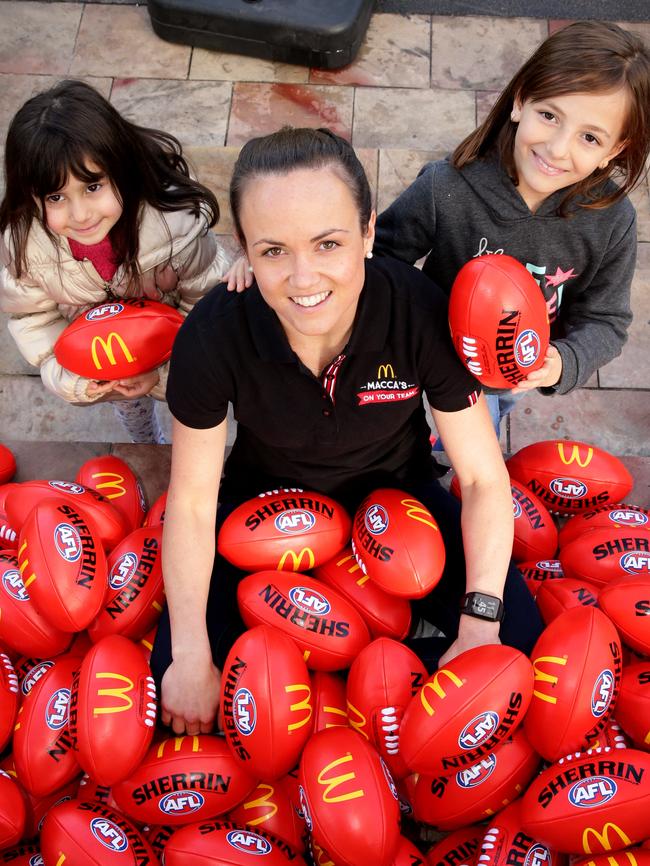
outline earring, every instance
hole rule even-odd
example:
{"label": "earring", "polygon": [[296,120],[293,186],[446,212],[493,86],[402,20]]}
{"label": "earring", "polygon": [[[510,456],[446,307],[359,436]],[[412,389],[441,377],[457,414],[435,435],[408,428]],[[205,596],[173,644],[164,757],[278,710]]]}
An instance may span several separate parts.
{"label": "earring", "polygon": [[253,268],[250,264],[247,269],[249,273],[253,274]]}
{"label": "earring", "polygon": [[519,122],[520,118],[520,116],[519,112],[518,112],[513,109],[510,116],[511,121],[515,123]]}
{"label": "earring", "polygon": [[367,259],[371,259],[373,258],[373,254],[372,250],[368,250],[365,254],[365,258]]}

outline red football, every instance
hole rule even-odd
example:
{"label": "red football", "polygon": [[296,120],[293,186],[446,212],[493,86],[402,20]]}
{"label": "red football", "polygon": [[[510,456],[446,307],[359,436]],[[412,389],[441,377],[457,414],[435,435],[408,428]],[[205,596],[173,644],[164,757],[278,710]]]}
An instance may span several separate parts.
{"label": "red football", "polygon": [[61,366],[80,376],[96,380],[114,380],[135,376],[160,366],[170,358],[173,341],[183,321],[183,316],[174,308],[166,304],[142,298],[130,298],[110,301],[92,308],[69,324],[54,344],[54,355]]}
{"label": "red football", "polygon": [[264,781],[272,781],[282,777],[295,767],[304,746],[311,733],[313,712],[309,674],[301,653],[294,641],[280,630],[262,624],[247,631],[235,641],[224,664],[221,683],[221,704],[226,740],[234,756],[249,774]]}
{"label": "red football", "polygon": [[401,836],[399,841],[397,850],[390,866],[425,866],[425,861],[423,856],[419,850],[412,841],[404,836]]}
{"label": "red football", "polygon": [[256,785],[256,779],[248,774],[231,752],[222,737],[201,734],[196,736],[176,737],[153,744],[143,760],[129,778],[113,786],[112,794],[119,808],[128,816],[141,823],[161,823],[175,825],[201,822],[229,811],[242,801]]}
{"label": "red football", "polygon": [[20,788],[12,778],[4,771],[0,769],[0,849],[6,848],[19,842],[23,836],[26,818],[26,807]]}
{"label": "red football", "polygon": [[81,659],[73,655],[65,655],[58,658],[53,666],[33,687],[23,701],[18,714],[13,740],[15,764],[19,782],[34,796],[45,796],[64,786],[81,772],[69,727],[69,713],[72,682],[75,673],[81,665]]}
{"label": "red football", "polygon": [[155,501],[147,513],[143,525],[149,527],[164,523],[164,521],[167,497],[167,491],[165,491]]}
{"label": "red football", "polygon": [[579,581],[568,578],[561,579],[544,581],[540,586],[535,597],[538,608],[546,625],[566,610],[579,606],[595,606],[598,602],[598,589],[584,581]]}
{"label": "red football", "polygon": [[162,570],[162,525],[139,528],[130,533],[112,550],[107,563],[108,589],[103,607],[87,629],[93,643],[111,634],[120,634],[135,641],[140,640],[157,622],[163,609],[164,593]]}
{"label": "red football", "polygon": [[234,809],[226,817],[240,826],[246,826],[256,831],[263,831],[283,840],[296,852],[302,852],[305,847],[306,825],[294,807],[289,791],[290,785],[285,778],[272,783],[262,782]]}
{"label": "red football", "polygon": [[20,695],[18,677],[9,657],[4,653],[0,651],[0,752],[2,752],[12,736],[15,718],[18,711]]}
{"label": "red football", "polygon": [[237,567],[250,572],[267,569],[294,571],[305,571],[325,562],[340,551],[350,539],[350,518],[346,511],[332,499],[322,494],[310,491],[284,490],[263,493],[241,504],[224,521],[218,536],[218,552]]}
{"label": "red football", "polygon": [[617,457],[598,447],[576,441],[548,440],[531,444],[519,450],[505,462],[511,476],[536,494],[550,511],[562,514],[571,514],[589,511],[608,502],[620,502],[632,488],[633,480],[626,467]]}
{"label": "red football", "polygon": [[536,495],[515,480],[511,478],[511,489],[513,500],[514,522],[514,536],[512,557],[517,563],[540,559],[552,559],[556,553],[558,545],[558,533],[557,528],[547,508]]}
{"label": "red football", "polygon": [[29,657],[43,658],[57,655],[64,651],[70,643],[72,635],[55,627],[38,612],[24,585],[17,559],[13,551],[0,551],[0,645]]}
{"label": "red football", "polygon": [[351,665],[347,682],[347,700],[349,724],[370,742],[386,762],[393,776],[400,778],[408,774],[409,770],[400,753],[400,727],[405,709],[428,676],[426,668],[414,652],[403,644],[387,638],[378,638],[363,649]]}
{"label": "red football", "polygon": [[364,573],[354,557],[351,547],[347,547],[330,560],[312,571],[315,577],[338,590],[349,599],[361,614],[369,628],[373,638],[386,637],[403,640],[409,632],[411,621],[411,608],[409,600],[387,593]]}
{"label": "red football", "polygon": [[473,764],[514,732],[522,721],[532,697],[534,675],[530,662],[524,654],[511,647],[499,644],[481,646],[466,651],[435,672],[425,683],[406,708],[400,730],[400,747],[402,756],[408,767],[415,772],[428,774],[453,771]]}
{"label": "red football", "polygon": [[13,550],[17,549],[18,545],[18,534],[9,521],[4,506],[0,506],[0,549]]}
{"label": "red football", "polygon": [[564,578],[564,574],[559,560],[541,560],[518,563],[518,567],[530,591],[534,598],[536,597],[540,587],[545,581],[560,579]]}
{"label": "red football", "polygon": [[[45,796],[36,796],[22,789],[26,804],[26,820],[23,839],[31,839],[37,836],[40,831],[45,815],[58,803],[77,797],[78,781],[75,779],[62,787]],[[0,863],[3,863],[2,852],[0,852]]]}
{"label": "red football", "polygon": [[631,530],[650,529],[650,512],[638,506],[620,503],[609,503],[594,510],[575,515],[566,521],[559,534],[559,541],[560,547],[564,547],[580,535],[591,529],[626,529]]}
{"label": "red football", "polygon": [[70,721],[70,730],[76,741],[77,758],[82,768],[99,783],[109,786],[128,777],[139,765],[152,740],[156,716],[156,688],[140,647],[118,634],[101,639],[86,655],[72,686]]}
{"label": "red football", "polygon": [[591,530],[579,535],[562,548],[559,555],[565,576],[580,580],[585,580],[599,587],[604,587],[614,578],[630,576],[650,577],[650,532],[643,530],[631,530],[627,528],[604,528]]}
{"label": "red football", "polygon": [[164,866],[188,866],[192,864],[203,866],[252,866],[262,858],[265,866],[286,866],[290,862],[298,866],[305,866],[305,861],[289,847],[285,841],[256,828],[243,828],[232,822],[223,820],[214,822],[206,822],[181,829],[175,832],[164,848]]}
{"label": "red football", "polygon": [[16,471],[16,462],[13,452],[5,445],[0,442],[0,484],[4,484],[10,482]]}
{"label": "red football", "polygon": [[315,734],[307,743],[300,762],[301,799],[306,822],[315,840],[329,855],[335,863],[344,863],[350,866],[390,866],[400,841],[399,808],[396,790],[384,763],[373,747],[361,736],[350,728],[336,727]]}
{"label": "red football", "polygon": [[46,864],[97,866],[140,866],[156,863],[157,859],[150,845],[132,823],[116,810],[109,809],[98,803],[70,800],[56,806],[46,815],[41,834],[41,851]]}
{"label": "red football", "polygon": [[434,844],[426,853],[426,863],[430,866],[463,866],[475,863],[485,830],[484,826],[474,825],[469,825],[447,834],[439,841]]}
{"label": "red football", "polygon": [[592,606],[578,606],[562,613],[549,624],[539,638],[531,654],[535,677],[535,691],[523,725],[531,743],[547,761],[556,761],[561,757],[578,751],[603,728],[614,707],[620,684],[622,662],[620,645],[614,624],[598,609]]}
{"label": "red football", "polygon": [[[650,575],[636,577],[623,577],[612,581],[599,592],[598,602],[600,607],[614,623],[624,643],[637,652],[643,655],[650,655]],[[650,562],[650,556],[645,558]]]}
{"label": "red football", "polygon": [[44,500],[32,509],[23,525],[20,533],[18,559],[24,585],[38,610],[46,620],[62,631],[76,632],[84,630],[99,612],[107,591],[106,555],[92,517],[64,497]]}
{"label": "red football", "polygon": [[449,322],[453,343],[457,353],[469,371],[483,384],[490,387],[512,389],[531,372],[542,366],[549,341],[550,329],[545,299],[535,279],[523,265],[509,255],[490,255],[477,256],[467,262],[459,271],[452,286],[449,302]]}
{"label": "red football", "polygon": [[238,583],[237,596],[242,619],[248,627],[264,624],[275,626],[293,638],[303,653],[308,669],[337,670],[347,668],[370,639],[367,627],[361,616],[350,602],[334,589],[310,577],[281,571],[262,571],[247,576]]}
{"label": "red football", "polygon": [[8,848],[0,851],[0,863],[10,863],[14,866],[44,866],[39,847],[36,844],[30,843],[28,844],[22,844],[16,847]]}
{"label": "red football", "polygon": [[128,531],[128,526],[122,514],[104,497],[96,491],[73,482],[54,480],[35,480],[19,483],[8,493],[6,501],[6,511],[12,525],[17,530],[21,529],[31,510],[38,504],[48,499],[65,497],[73,508],[81,508],[92,518],[106,550],[111,550]]}
{"label": "red football", "polygon": [[522,830],[522,800],[518,799],[505,808],[489,821],[482,842],[477,862],[484,866],[512,866],[513,863],[534,864],[549,866],[560,866],[566,863],[566,857],[526,834]]}
{"label": "red football", "polygon": [[538,768],[540,759],[528,741],[523,730],[519,729],[515,734],[476,762],[447,776],[419,775],[413,787],[412,804],[416,820],[430,824],[442,830],[454,830],[491,817],[520,795],[522,790],[526,788]]}
{"label": "red football", "polygon": [[346,698],[346,682],[340,675],[334,672],[322,671],[311,671],[313,718],[312,732],[316,733],[321,730],[335,726],[347,726],[348,722]]}
{"label": "red football", "polygon": [[645,847],[634,847],[614,852],[610,851],[596,856],[591,855],[587,857],[573,861],[573,866],[650,866],[650,851],[646,850]]}
{"label": "red football", "polygon": [[121,512],[125,519],[130,531],[141,526],[147,511],[147,501],[140,479],[125,461],[115,455],[105,455],[89,459],[79,469],[75,479],[77,483],[93,489],[107,498],[111,504]]}
{"label": "red football", "polygon": [[620,690],[615,711],[617,720],[625,732],[640,748],[646,751],[650,751],[650,661],[635,663],[625,667],[623,671]]}
{"label": "red football", "polygon": [[352,536],[352,550],[363,572],[387,592],[405,598],[419,598],[428,594],[440,580],[445,562],[445,549],[440,531],[434,518],[422,504],[407,493],[391,488],[374,490],[359,506],[354,517]]}
{"label": "red football", "polygon": [[531,835],[564,852],[575,854],[596,854],[617,850],[642,841],[648,835],[648,811],[650,807],[650,754],[632,749],[622,749],[614,752],[610,750],[596,750],[561,761],[544,770],[530,785],[523,798],[523,830]]}

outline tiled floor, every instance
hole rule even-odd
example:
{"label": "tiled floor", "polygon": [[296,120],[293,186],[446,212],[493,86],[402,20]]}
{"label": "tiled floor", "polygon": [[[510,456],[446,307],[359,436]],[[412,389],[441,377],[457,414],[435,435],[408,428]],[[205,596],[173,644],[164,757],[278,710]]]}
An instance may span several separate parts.
{"label": "tiled floor", "polygon": [[[64,77],[84,77],[101,90],[126,116],[142,124],[164,127],[182,140],[200,178],[215,189],[224,213],[217,230],[234,251],[226,193],[230,170],[239,145],[249,137],[286,124],[327,125],[351,139],[366,165],[379,209],[383,208],[411,181],[424,161],[445,154],[484,117],[497,93],[537,44],[562,22],[541,19],[375,14],[356,62],[340,71],[322,71],[223,54],[164,42],[153,33],[145,7],[73,3],[47,3],[6,0],[1,6],[0,53],[0,135],[2,139],[13,112],[31,95]],[[634,284],[635,319],[624,354],[594,376],[588,387],[563,398],[528,397],[514,412],[504,444],[514,450],[531,441],[559,436],[584,439],[620,454],[650,456],[649,322],[650,318],[650,213],[648,188],[645,184],[634,196],[639,215],[639,261]],[[44,392],[36,375],[17,355],[0,320],[0,440],[119,441],[122,436],[109,408],[72,409]],[[650,22],[629,24],[650,42]],[[648,489],[650,474],[641,483]]]}

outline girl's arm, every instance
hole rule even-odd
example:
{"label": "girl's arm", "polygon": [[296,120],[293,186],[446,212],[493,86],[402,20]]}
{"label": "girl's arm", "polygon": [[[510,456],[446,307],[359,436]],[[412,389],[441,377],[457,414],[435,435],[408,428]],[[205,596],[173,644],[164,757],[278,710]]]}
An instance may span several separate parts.
{"label": "girl's arm", "polygon": [[[433,418],[460,484],[462,499],[461,521],[466,565],[466,592],[477,591],[503,599],[503,590],[512,550],[514,528],[512,499],[508,475],[484,398],[482,394],[475,406],[456,412],[432,411]],[[461,614],[458,637],[440,661],[441,665],[462,652],[474,646],[499,642],[499,624]]]}
{"label": "girl's arm", "polygon": [[226,419],[214,428],[200,430],[190,428],[174,419],[171,476],[167,500],[163,536],[163,575],[170,619],[172,662],[162,680],[161,706],[163,723],[171,725],[176,734],[207,732],[212,729],[219,703],[221,674],[213,663],[206,623],[206,607],[215,551],[215,522],[218,493],[226,444],[227,424]]}
{"label": "girl's arm", "polygon": [[223,280],[229,264],[228,257],[213,233],[208,230],[204,234],[200,234],[171,260],[171,265],[176,274],[178,282],[176,288],[179,297],[178,308],[183,314],[187,314],[203,295]]}
{"label": "girl's arm", "polygon": [[381,255],[389,255],[411,264],[430,252],[436,232],[436,213],[434,191],[435,170],[436,163],[429,163],[423,167],[415,181],[385,210],[377,218],[373,250]]}

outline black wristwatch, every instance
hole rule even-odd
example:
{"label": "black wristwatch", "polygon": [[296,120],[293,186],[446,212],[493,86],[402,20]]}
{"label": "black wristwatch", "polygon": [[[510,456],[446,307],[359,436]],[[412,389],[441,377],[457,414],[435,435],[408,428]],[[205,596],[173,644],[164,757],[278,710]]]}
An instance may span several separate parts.
{"label": "black wristwatch", "polygon": [[502,622],[504,615],[504,609],[502,601],[497,597],[477,592],[469,592],[462,597],[460,609],[461,613],[477,618],[494,622]]}

